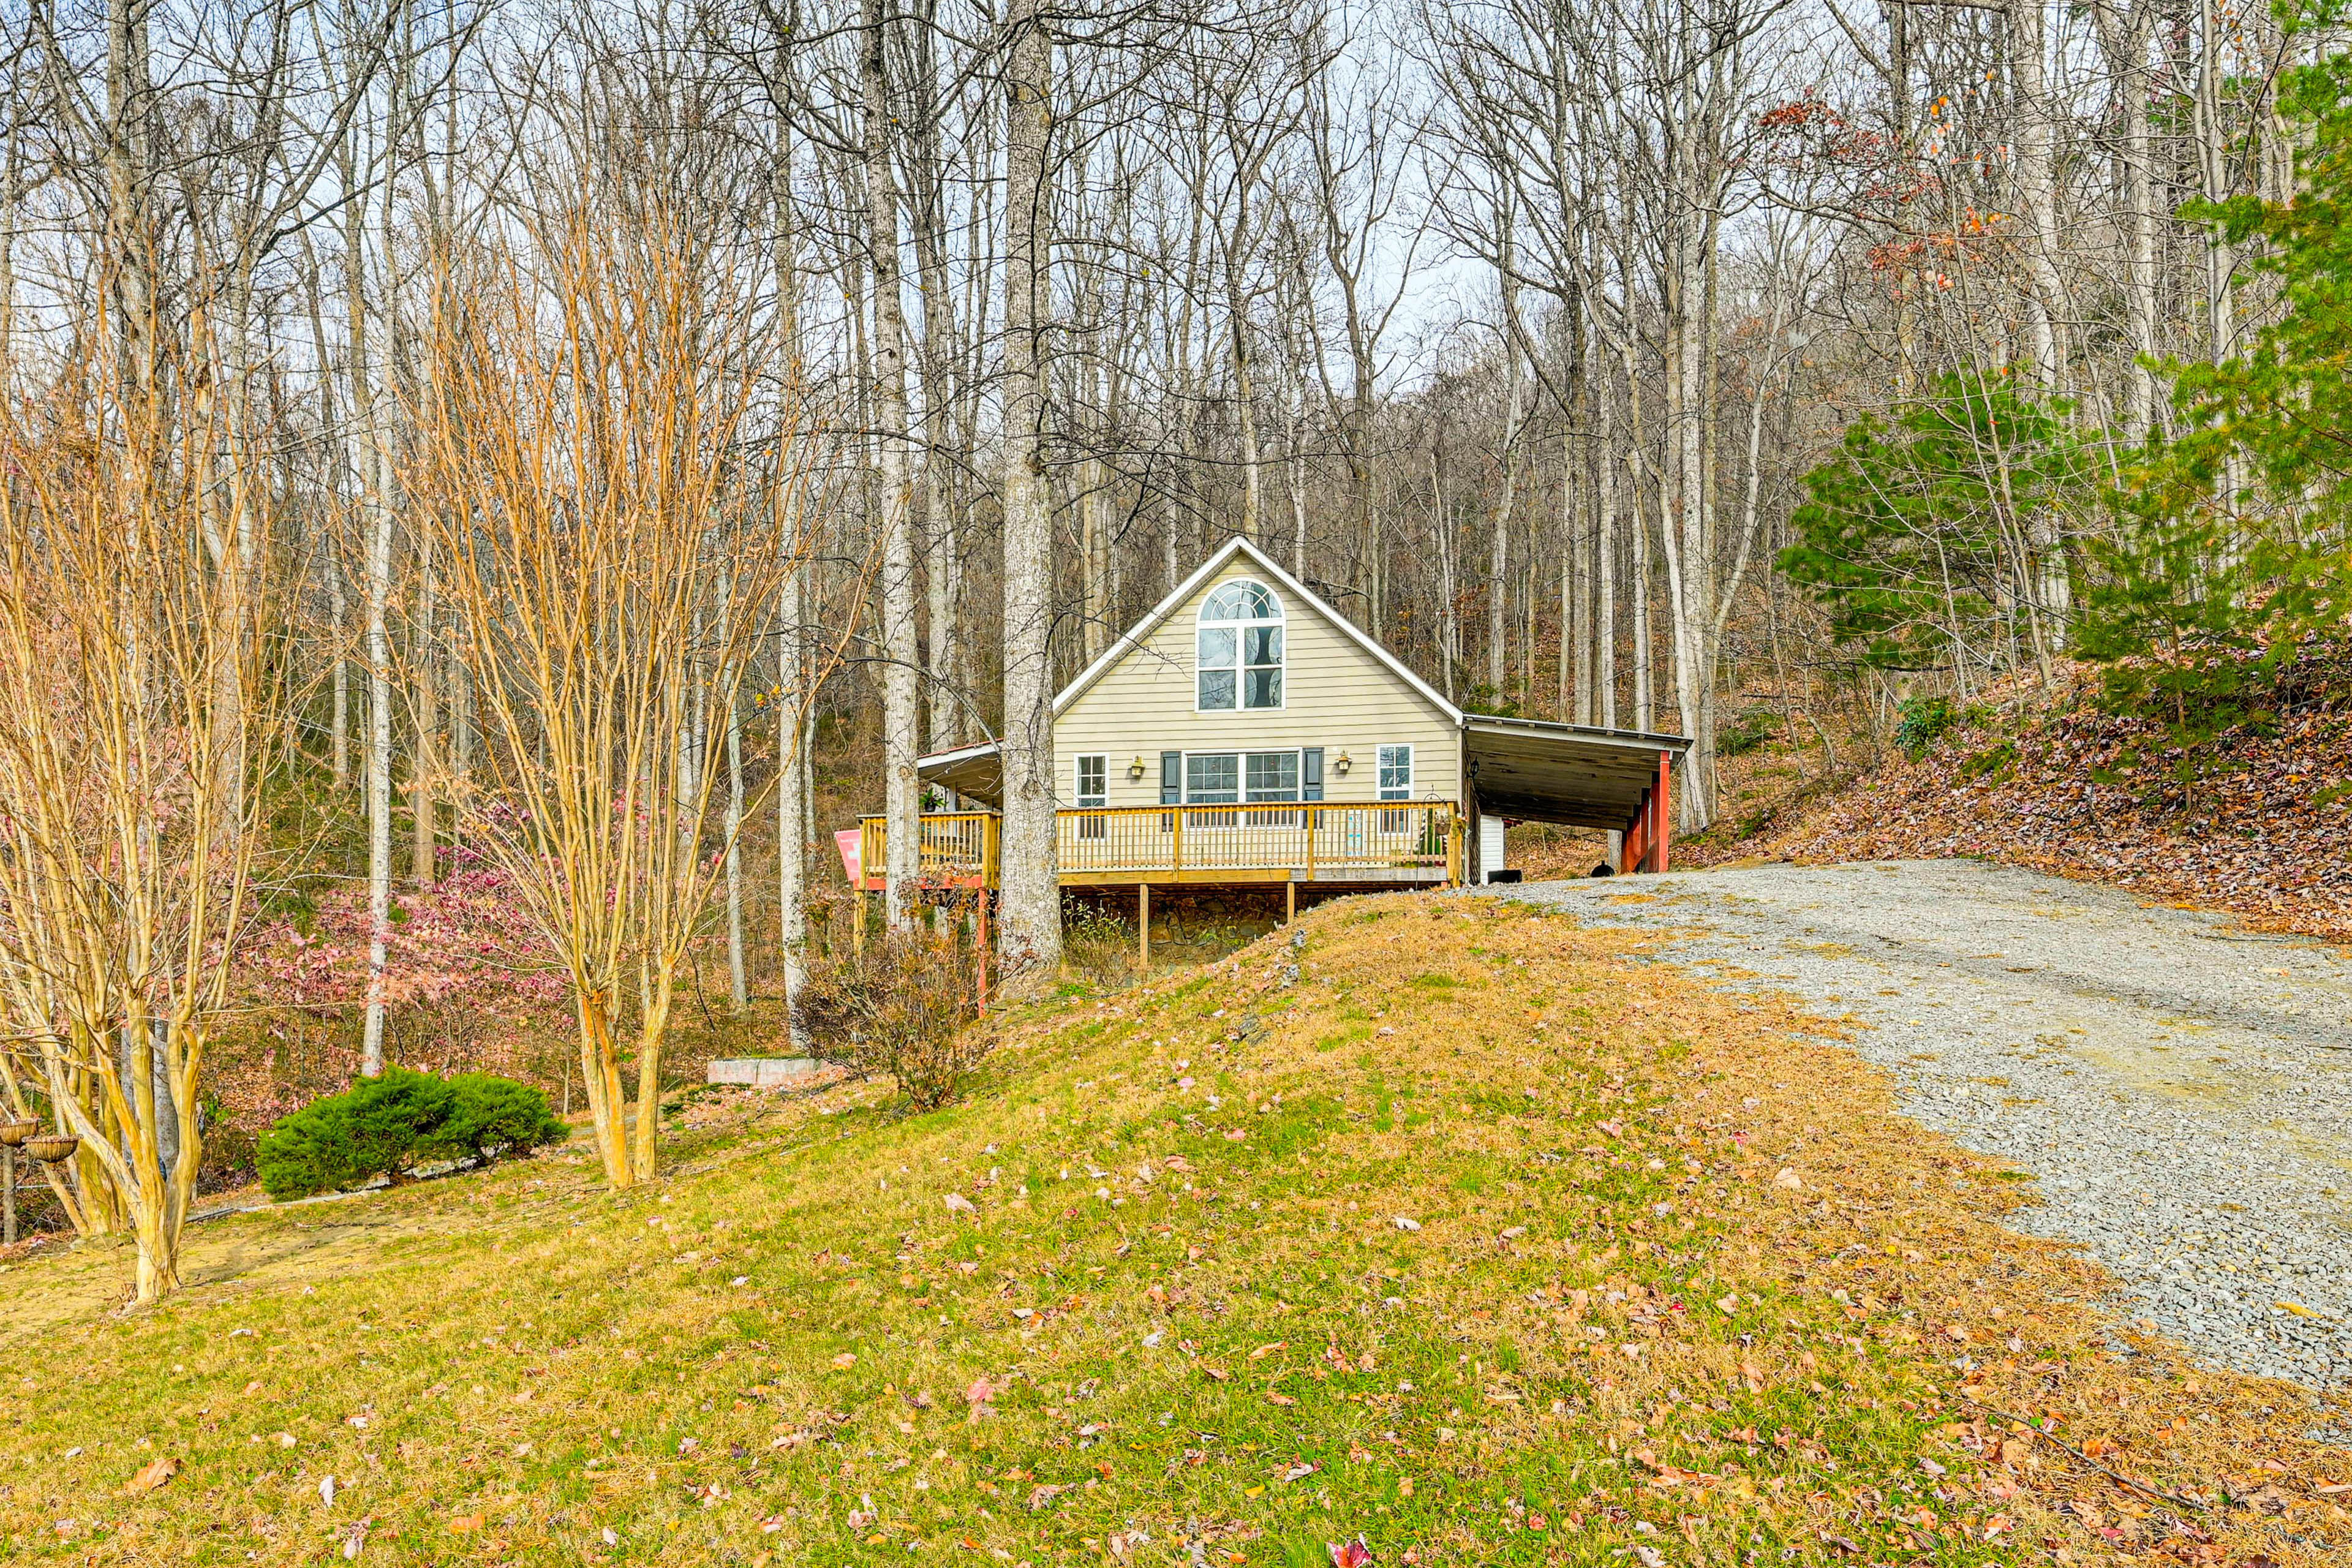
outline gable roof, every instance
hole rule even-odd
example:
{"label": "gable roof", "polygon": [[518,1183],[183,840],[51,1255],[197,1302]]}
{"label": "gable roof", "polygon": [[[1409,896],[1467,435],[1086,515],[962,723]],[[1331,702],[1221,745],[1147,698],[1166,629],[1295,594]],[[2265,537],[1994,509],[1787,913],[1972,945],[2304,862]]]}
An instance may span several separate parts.
{"label": "gable roof", "polygon": [[1118,663],[1136,651],[1196,593],[1239,555],[1255,570],[1273,580],[1286,594],[1301,601],[1456,726],[1464,721],[1464,711],[1441,695],[1382,646],[1279,565],[1273,558],[1249,540],[1237,534],[1214,552],[1190,575],[1055,696],[1050,711],[1056,717]]}

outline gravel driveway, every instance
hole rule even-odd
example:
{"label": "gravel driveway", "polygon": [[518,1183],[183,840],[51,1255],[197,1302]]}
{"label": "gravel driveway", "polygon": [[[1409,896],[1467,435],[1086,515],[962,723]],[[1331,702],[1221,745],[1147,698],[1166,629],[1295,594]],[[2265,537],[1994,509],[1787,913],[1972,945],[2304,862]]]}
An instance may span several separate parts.
{"label": "gravel driveway", "polygon": [[1598,925],[1685,931],[1661,953],[1738,988],[1785,992],[1862,1026],[1853,1048],[1897,1076],[1910,1116],[2036,1175],[2043,1203],[2014,1216],[2022,1230],[2080,1243],[2126,1283],[2129,1310],[2232,1369],[2326,1387],[2352,1383],[2352,960],[2319,943],[2248,932],[2216,916],[2145,906],[2131,894],[1977,862],[1955,860],[1746,868],[1523,886],[1507,893]]}

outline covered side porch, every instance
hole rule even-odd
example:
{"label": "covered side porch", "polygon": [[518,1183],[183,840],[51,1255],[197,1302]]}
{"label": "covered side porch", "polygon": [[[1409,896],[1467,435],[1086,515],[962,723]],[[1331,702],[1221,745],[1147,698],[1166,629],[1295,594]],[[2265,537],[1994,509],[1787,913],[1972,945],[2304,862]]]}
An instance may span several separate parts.
{"label": "covered side porch", "polygon": [[1671,777],[1674,762],[1692,744],[1686,737],[1474,713],[1464,718],[1465,773],[1479,827],[1475,879],[1488,881],[1498,866],[1502,824],[1509,819],[1620,832],[1623,846],[1613,871],[1662,872],[1668,868],[1671,845]]}

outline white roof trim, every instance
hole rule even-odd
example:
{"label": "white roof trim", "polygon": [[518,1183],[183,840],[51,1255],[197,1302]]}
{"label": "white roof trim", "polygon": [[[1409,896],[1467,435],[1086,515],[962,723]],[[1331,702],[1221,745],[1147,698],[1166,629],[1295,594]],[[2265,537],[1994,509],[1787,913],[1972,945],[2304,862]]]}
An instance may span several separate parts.
{"label": "white roof trim", "polygon": [[919,765],[943,766],[975,759],[999,752],[1001,742],[996,738],[921,755],[918,759]]}
{"label": "white roof trim", "polygon": [[1189,598],[1237,555],[1245,556],[1254,567],[1274,580],[1284,591],[1299,598],[1458,727],[1464,721],[1464,711],[1443,697],[1381,645],[1311,591],[1250,541],[1237,534],[1211,554],[1206,561],[1072,680],[1054,699],[1051,710],[1056,716],[1121,660],[1133,652]]}

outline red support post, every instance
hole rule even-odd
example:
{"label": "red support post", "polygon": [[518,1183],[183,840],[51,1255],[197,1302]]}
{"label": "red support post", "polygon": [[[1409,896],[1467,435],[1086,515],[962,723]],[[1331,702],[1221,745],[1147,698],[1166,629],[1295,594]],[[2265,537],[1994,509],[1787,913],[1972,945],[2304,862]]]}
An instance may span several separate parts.
{"label": "red support post", "polygon": [[1646,792],[1629,822],[1621,847],[1619,870],[1630,875],[1643,870],[1647,853],[1647,831],[1649,824],[1649,799]]}
{"label": "red support post", "polygon": [[1659,754],[1657,781],[1652,795],[1655,821],[1652,840],[1655,871],[1663,873],[1669,869],[1669,850],[1671,839],[1670,785],[1672,753],[1663,751]]}

